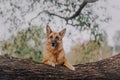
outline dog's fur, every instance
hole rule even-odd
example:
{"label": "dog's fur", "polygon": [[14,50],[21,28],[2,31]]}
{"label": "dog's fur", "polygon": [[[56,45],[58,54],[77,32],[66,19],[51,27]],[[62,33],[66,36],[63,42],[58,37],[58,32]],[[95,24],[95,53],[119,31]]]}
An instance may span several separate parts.
{"label": "dog's fur", "polygon": [[63,48],[62,39],[64,37],[66,30],[67,29],[64,29],[61,31],[57,33],[58,32],[53,32],[47,24],[46,28],[47,36],[47,40],[45,50],[44,48],[43,58],[42,62],[45,64],[47,64],[55,67],[55,65],[62,65],[63,64],[64,65],[71,70],[75,70],[75,68],[70,64],[68,62],[65,57],[65,53]]}

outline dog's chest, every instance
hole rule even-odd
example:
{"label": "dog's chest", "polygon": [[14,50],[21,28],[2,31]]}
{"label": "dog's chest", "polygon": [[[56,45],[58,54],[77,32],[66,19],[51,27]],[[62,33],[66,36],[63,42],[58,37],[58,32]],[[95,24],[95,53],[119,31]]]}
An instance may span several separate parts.
{"label": "dog's chest", "polygon": [[64,61],[64,54],[62,53],[55,53],[57,54],[53,54],[52,58],[52,62],[54,62],[56,64],[62,64]]}

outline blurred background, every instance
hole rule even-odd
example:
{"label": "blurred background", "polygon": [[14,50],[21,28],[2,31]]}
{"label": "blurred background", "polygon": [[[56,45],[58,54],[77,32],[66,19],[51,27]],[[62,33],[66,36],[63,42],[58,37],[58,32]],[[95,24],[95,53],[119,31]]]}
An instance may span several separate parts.
{"label": "blurred background", "polygon": [[[63,40],[63,43],[66,54],[67,59],[69,60],[71,64],[78,64],[90,62],[93,62],[107,58],[117,54],[120,52],[120,21],[120,0],[99,0],[95,2],[91,3],[88,3],[83,9],[81,13],[77,17],[66,22],[64,18],[72,16],[78,9],[79,7],[83,2],[83,0],[0,0],[0,53],[1,55],[10,56],[29,59],[34,61],[41,62],[43,49],[45,45],[46,37],[46,33],[45,29],[47,24],[51,27],[53,31],[59,31],[66,27],[67,31]],[[63,18],[59,17],[62,16]]]}

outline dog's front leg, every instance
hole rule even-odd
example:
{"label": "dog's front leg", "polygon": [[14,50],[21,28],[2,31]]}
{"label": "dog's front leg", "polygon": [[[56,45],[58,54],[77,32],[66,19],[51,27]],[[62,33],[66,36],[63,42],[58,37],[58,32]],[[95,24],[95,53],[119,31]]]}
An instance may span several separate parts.
{"label": "dog's front leg", "polygon": [[68,69],[69,67],[69,69],[74,71],[75,70],[75,66],[74,68],[65,58],[64,64]]}
{"label": "dog's front leg", "polygon": [[55,63],[51,62],[53,61],[46,60],[41,61],[45,64],[51,65],[51,66],[55,67]]}

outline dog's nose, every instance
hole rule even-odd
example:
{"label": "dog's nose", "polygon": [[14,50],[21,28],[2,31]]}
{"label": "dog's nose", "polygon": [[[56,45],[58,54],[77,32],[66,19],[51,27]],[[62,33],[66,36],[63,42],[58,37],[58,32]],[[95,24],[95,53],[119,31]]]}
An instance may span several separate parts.
{"label": "dog's nose", "polygon": [[52,47],[56,47],[57,44],[56,41],[52,41],[51,44]]}
{"label": "dog's nose", "polygon": [[50,44],[53,46],[55,46],[55,43],[53,42]]}

